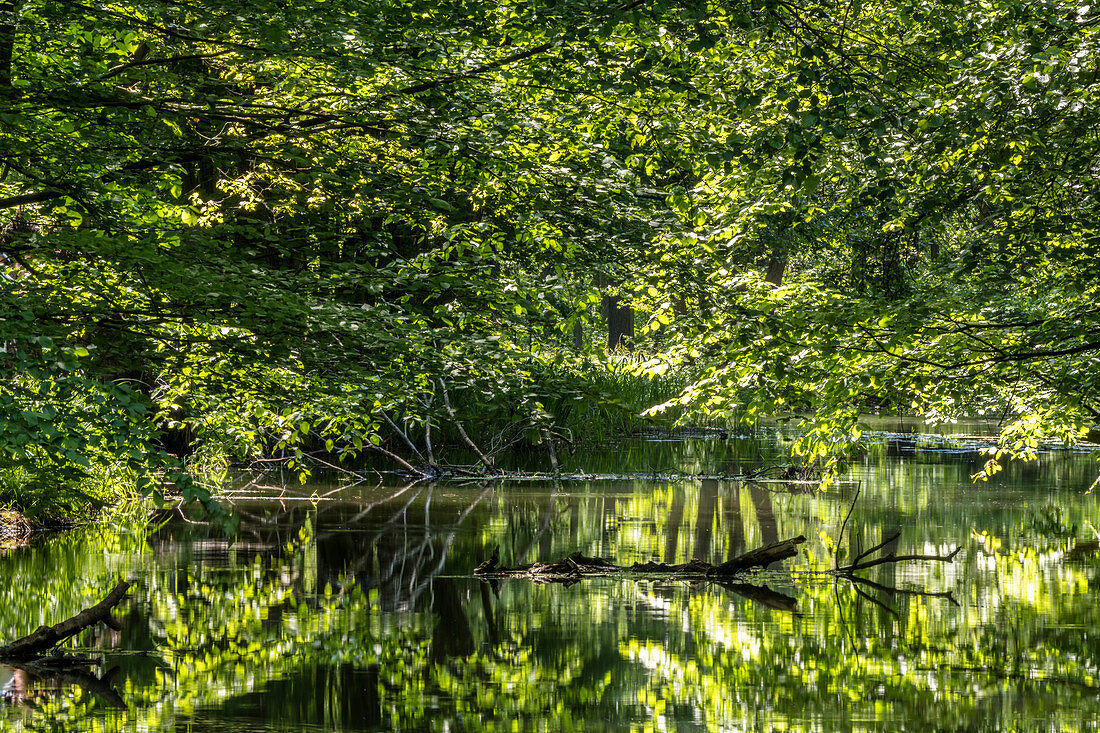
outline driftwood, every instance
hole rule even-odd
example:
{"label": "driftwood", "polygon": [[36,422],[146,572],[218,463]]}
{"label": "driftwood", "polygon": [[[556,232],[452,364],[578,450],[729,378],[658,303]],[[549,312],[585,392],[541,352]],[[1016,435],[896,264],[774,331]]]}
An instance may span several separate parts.
{"label": "driftwood", "polygon": [[495,548],[491,557],[476,568],[474,572],[475,576],[484,579],[527,578],[538,581],[572,583],[584,577],[605,576],[620,574],[698,580],[731,578],[751,568],[768,566],[775,562],[795,556],[797,552],[797,546],[805,542],[805,537],[800,536],[755,549],[729,561],[716,566],[698,559],[682,564],[670,564],[651,562],[634,564],[630,566],[619,566],[601,558],[587,557],[578,552],[569,555],[557,562],[543,563],[514,567],[499,566],[499,553]]}
{"label": "driftwood", "polygon": [[122,601],[131,586],[130,582],[124,581],[116,585],[102,601],[53,626],[41,626],[30,634],[0,648],[0,659],[11,660],[26,660],[34,658],[51,649],[62,641],[99,622],[103,622],[110,627],[117,629],[117,624],[110,616],[111,610]]}

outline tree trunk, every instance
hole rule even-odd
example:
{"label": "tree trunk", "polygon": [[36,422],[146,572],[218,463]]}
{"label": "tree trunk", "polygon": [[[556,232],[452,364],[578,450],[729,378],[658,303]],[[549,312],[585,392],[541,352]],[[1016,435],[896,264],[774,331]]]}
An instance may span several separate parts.
{"label": "tree trunk", "polygon": [[620,297],[606,295],[602,298],[607,321],[608,339],[607,349],[612,350],[621,348],[628,350],[632,348],[631,340],[634,334],[634,310],[628,305],[623,305]]}
{"label": "tree trunk", "polygon": [[12,85],[12,73],[13,53],[19,14],[19,3],[15,0],[2,0],[0,4],[0,95],[6,94]]}
{"label": "tree trunk", "polygon": [[777,244],[770,257],[767,268],[765,277],[765,281],[777,287],[782,285],[784,275],[788,260],[786,253]]}

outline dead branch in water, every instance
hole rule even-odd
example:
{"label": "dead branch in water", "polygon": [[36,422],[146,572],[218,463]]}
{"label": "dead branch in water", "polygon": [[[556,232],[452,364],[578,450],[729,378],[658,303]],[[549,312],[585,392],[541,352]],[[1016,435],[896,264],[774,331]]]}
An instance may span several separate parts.
{"label": "dead branch in water", "polygon": [[14,660],[29,660],[52,648],[62,641],[97,623],[102,622],[112,628],[117,629],[119,625],[109,616],[112,609],[122,601],[131,586],[130,582],[124,581],[116,585],[102,601],[53,626],[41,626],[30,634],[0,648],[0,658]]}
{"label": "dead branch in water", "polygon": [[474,572],[475,576],[485,579],[526,578],[542,582],[574,582],[580,578],[621,574],[689,579],[716,579],[729,578],[755,567],[766,567],[772,563],[795,556],[797,552],[796,547],[805,542],[805,538],[800,536],[755,549],[718,566],[696,559],[684,564],[674,565],[662,563],[636,563],[630,566],[619,566],[601,558],[587,557],[577,551],[556,562],[542,563],[516,567],[499,566],[499,552],[495,550],[489,560],[482,563]]}
{"label": "dead branch in water", "polygon": [[834,572],[840,575],[850,575],[855,571],[874,567],[885,564],[907,561],[930,561],[951,562],[962,549],[961,545],[947,555],[930,555],[924,554],[896,555],[891,552],[879,558],[862,562],[864,558],[896,541],[902,532],[898,531],[881,542],[857,555],[851,563],[845,566],[836,568]]}

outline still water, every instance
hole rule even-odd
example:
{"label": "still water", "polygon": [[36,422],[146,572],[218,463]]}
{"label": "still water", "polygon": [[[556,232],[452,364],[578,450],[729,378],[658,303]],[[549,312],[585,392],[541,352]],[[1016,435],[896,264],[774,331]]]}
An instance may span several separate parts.
{"label": "still water", "polygon": [[[404,485],[392,478],[346,487],[335,481],[275,490],[254,482],[235,492],[242,523],[239,541],[231,546],[203,525],[172,514],[154,528],[91,527],[40,540],[0,555],[0,637],[9,640],[89,606],[122,577],[136,585],[117,613],[121,631],[100,627],[77,639],[73,651],[93,658],[85,673],[36,673],[0,666],[0,727],[6,730],[209,731],[865,731],[1098,730],[1100,715],[1100,556],[1088,550],[1100,526],[1100,495],[1084,493],[1100,468],[1094,456],[1079,452],[1044,452],[1037,463],[1011,466],[989,484],[974,484],[975,445],[883,434],[840,484],[822,495],[797,484],[750,484],[729,480],[667,478],[670,472],[732,474],[775,457],[781,437],[764,433],[751,439],[707,436],[678,441],[642,441],[566,458],[574,467],[605,473],[649,472],[659,478]],[[802,534],[808,538],[800,556],[733,586],[594,578],[568,586],[511,580],[492,585],[471,578],[472,569],[496,547],[506,565],[556,559],[576,550],[616,561],[719,562],[761,544]],[[830,577],[837,551],[849,558],[900,531],[896,554],[943,554],[961,545],[955,561],[883,565],[860,573],[870,584]]]}

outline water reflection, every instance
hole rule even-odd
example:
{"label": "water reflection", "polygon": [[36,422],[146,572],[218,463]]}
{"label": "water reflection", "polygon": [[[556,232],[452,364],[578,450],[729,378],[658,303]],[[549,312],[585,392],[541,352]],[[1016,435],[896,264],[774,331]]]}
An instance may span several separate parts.
{"label": "water reflection", "polygon": [[[703,480],[384,486],[346,489],[317,485],[239,500],[242,534],[235,546],[176,516],[152,531],[91,528],[14,550],[0,559],[7,586],[0,589],[0,630],[8,640],[91,604],[120,575],[136,575],[139,589],[120,611],[121,631],[97,630],[78,640],[78,651],[102,658],[83,682],[9,668],[1,673],[0,719],[8,728],[28,730],[885,730],[1094,729],[1100,710],[1099,562],[1086,544],[1100,520],[1098,497],[1084,494],[1097,463],[1081,454],[1047,454],[1037,466],[1009,468],[997,484],[972,484],[970,456],[884,446],[853,467],[850,482],[822,496],[792,485]],[[512,581],[492,585],[471,579],[470,571],[496,547],[506,565],[552,559],[577,551],[618,561],[720,562],[751,548],[798,534],[811,538],[799,558],[731,585],[594,578],[567,588]],[[883,542],[898,554],[942,554],[964,545],[954,563],[882,564],[863,573],[869,585],[827,578],[838,549],[849,559]],[[731,466],[748,446],[728,446]],[[702,455],[698,446],[685,451],[690,466]],[[663,442],[655,461],[673,460]],[[858,486],[859,500],[844,523]]]}

